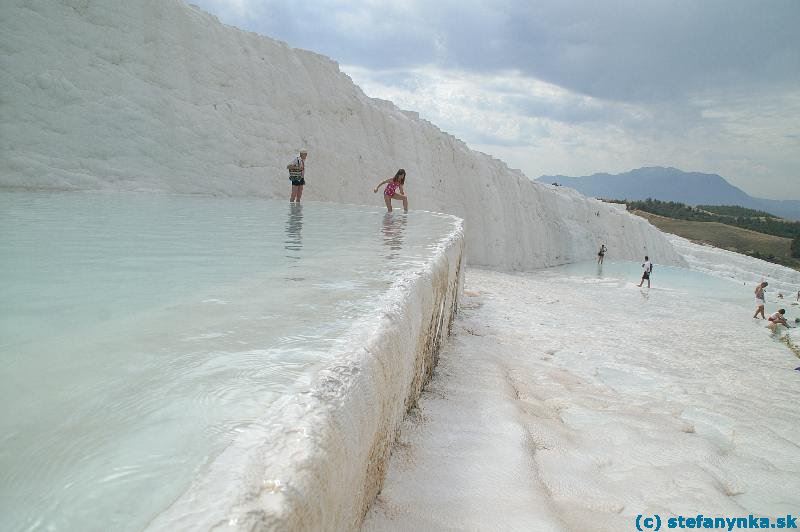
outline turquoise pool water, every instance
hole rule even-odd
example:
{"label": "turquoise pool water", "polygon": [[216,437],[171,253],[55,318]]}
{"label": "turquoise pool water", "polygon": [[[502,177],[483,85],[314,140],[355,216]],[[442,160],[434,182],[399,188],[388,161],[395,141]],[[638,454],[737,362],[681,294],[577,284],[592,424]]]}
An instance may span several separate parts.
{"label": "turquoise pool water", "polygon": [[[651,291],[655,293],[662,291],[680,292],[684,294],[688,305],[696,298],[711,298],[734,303],[741,303],[749,306],[754,299],[753,291],[755,287],[735,280],[716,277],[686,268],[662,265],[655,263],[651,277]],[[639,285],[643,270],[641,263],[624,261],[605,261],[602,266],[590,261],[566,265],[545,270],[555,275],[565,275],[584,278],[590,282],[600,282],[613,283],[623,286]],[[643,288],[648,286],[645,280]]]}
{"label": "turquoise pool water", "polygon": [[453,217],[421,212],[387,215],[383,210],[318,203],[291,205],[283,201],[174,196],[0,192],[0,349],[0,399],[3,405],[0,423],[0,529],[139,530],[175,499],[235,436],[260,417],[277,396],[306,390],[316,371],[347,347],[343,335],[355,320],[377,312],[387,289],[427,264],[442,239],[457,223]]}

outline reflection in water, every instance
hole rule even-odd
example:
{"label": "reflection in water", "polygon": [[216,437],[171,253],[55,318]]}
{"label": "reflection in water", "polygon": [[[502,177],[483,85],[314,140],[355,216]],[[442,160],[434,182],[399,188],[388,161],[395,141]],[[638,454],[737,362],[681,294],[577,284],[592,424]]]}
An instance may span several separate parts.
{"label": "reflection in water", "polygon": [[286,238],[284,242],[287,253],[287,258],[298,260],[301,258],[299,253],[302,248],[302,234],[301,236],[303,214],[302,213],[302,204],[295,202],[291,202],[286,225]]}
{"label": "reflection in water", "polygon": [[403,246],[404,234],[407,221],[407,215],[403,214],[386,213],[383,218],[382,230],[384,243],[388,248],[386,258],[390,260],[396,259],[400,257],[400,252]]}
{"label": "reflection in water", "polygon": [[[286,257],[292,261],[289,266],[291,268],[296,266],[295,262],[301,260],[300,252],[302,249],[302,237],[301,233],[303,221],[302,204],[298,202],[291,202],[285,228],[286,230],[286,237],[284,242],[284,246],[287,253]],[[302,281],[303,277],[290,277],[286,280],[298,281]]]}

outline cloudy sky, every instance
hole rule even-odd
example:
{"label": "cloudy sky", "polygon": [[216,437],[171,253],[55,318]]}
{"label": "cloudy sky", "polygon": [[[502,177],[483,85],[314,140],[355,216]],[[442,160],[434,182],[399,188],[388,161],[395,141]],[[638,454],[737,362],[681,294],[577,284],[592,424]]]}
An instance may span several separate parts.
{"label": "cloudy sky", "polygon": [[800,0],[416,0],[396,1],[374,0],[190,0],[227,23],[332,57],[369,96],[392,100],[401,108],[413,110],[476,149],[494,155],[533,178],[546,174],[586,175],[598,172],[618,173],[642,166],[672,166],[688,171],[718,173],[753,196],[800,200]]}

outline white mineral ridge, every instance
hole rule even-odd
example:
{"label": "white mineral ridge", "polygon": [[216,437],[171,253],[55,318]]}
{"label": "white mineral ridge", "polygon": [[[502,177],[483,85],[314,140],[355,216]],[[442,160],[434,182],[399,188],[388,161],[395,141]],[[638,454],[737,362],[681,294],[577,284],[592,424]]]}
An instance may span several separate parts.
{"label": "white mineral ridge", "polygon": [[[755,290],[755,285],[766,280],[769,284],[765,292],[767,301],[777,303],[783,302],[787,304],[796,300],[796,295],[800,285],[800,272],[787,267],[733,252],[709,246],[697,244],[679,236],[668,234],[667,238],[686,261],[690,268],[713,276],[736,280],[748,285],[751,291]],[[778,294],[784,295],[782,302],[777,298]]]}
{"label": "white mineral ridge", "polygon": [[383,198],[373,193],[373,186],[403,166],[408,172],[407,190],[412,208],[450,213],[464,218],[469,263],[508,269],[528,269],[592,258],[602,242],[609,247],[608,259],[641,259],[646,253],[662,264],[684,264],[665,237],[642,219],[568,189],[533,182],[495,158],[469,149],[465,144],[409,111],[402,111],[389,102],[367,97],[330,58],[222,24],[214,17],[179,0],[4,0],[0,5],[0,187],[33,189],[120,190],[248,196],[285,197],[290,192],[286,165],[300,147],[308,147],[306,199],[380,205]]}

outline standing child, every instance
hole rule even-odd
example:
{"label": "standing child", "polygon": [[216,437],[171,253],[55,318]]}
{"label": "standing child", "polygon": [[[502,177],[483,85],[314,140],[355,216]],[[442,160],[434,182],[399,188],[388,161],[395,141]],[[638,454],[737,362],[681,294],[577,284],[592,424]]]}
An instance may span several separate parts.
{"label": "standing child", "polygon": [[406,178],[406,173],[404,169],[400,168],[397,172],[394,177],[381,181],[374,189],[375,194],[382,185],[386,184],[384,192],[384,199],[388,212],[392,212],[392,199],[402,200],[403,204],[404,212],[408,213],[408,199],[404,192],[403,186]]}

